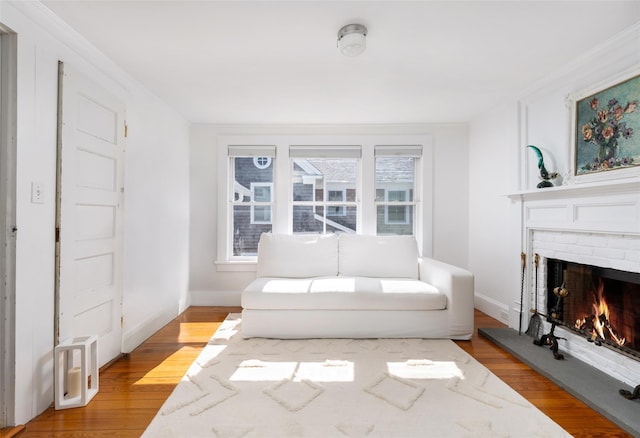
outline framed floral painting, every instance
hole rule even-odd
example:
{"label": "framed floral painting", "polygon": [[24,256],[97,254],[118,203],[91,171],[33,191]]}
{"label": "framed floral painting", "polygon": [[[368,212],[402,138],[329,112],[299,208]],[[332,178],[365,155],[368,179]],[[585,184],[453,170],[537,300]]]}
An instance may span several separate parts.
{"label": "framed floral painting", "polygon": [[640,99],[640,74],[632,77],[600,91],[575,101],[575,116],[574,175],[578,176],[624,169],[629,169],[640,165],[640,113],[638,106]]}

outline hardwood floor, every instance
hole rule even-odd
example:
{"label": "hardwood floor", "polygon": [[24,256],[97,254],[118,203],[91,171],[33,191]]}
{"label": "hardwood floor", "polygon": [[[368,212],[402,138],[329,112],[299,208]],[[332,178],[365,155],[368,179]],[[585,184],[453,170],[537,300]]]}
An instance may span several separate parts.
{"label": "hardwood floor", "polygon": [[[129,355],[117,361],[107,369],[101,371],[99,392],[87,407],[56,411],[52,407],[30,422],[14,436],[21,438],[38,437],[134,437],[140,436],[193,361],[229,312],[240,311],[236,308],[204,307],[192,307],[155,334]],[[477,331],[471,341],[460,341],[456,343],[575,437],[631,437],[626,432],[534,371],[526,365],[485,339],[478,336]],[[475,327],[501,327],[501,323],[476,310]]]}

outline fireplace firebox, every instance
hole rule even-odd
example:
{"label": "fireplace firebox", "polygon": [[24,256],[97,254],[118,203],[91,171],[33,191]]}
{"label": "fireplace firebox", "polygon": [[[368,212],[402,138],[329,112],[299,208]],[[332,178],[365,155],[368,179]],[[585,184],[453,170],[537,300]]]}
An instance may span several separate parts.
{"label": "fireplace firebox", "polygon": [[[640,274],[554,259],[547,259],[547,313],[551,321],[580,335],[596,345],[605,346],[640,361]],[[561,299],[553,292],[559,288],[565,288],[569,295]]]}

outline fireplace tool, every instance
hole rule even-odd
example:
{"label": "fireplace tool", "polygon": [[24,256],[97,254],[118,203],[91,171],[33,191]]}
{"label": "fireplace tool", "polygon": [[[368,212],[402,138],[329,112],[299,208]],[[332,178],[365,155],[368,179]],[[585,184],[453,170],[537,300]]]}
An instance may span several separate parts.
{"label": "fireplace tool", "polygon": [[564,338],[556,336],[554,332],[560,317],[562,299],[566,297],[569,292],[564,286],[564,281],[562,286],[554,288],[553,292],[556,297],[556,301],[547,318],[552,323],[551,328],[549,333],[542,336],[539,341],[535,340],[532,342],[536,345],[540,346],[545,345],[549,346],[552,351],[553,355],[556,360],[563,360],[565,356],[558,352],[559,347],[558,342],[559,339],[567,340]]}
{"label": "fireplace tool", "polygon": [[624,389],[620,389],[619,391],[620,395],[626,398],[627,399],[632,400],[640,398],[640,385],[637,385],[632,392]]}
{"label": "fireplace tool", "polygon": [[526,334],[534,338],[534,343],[539,340],[543,332],[543,322],[539,313],[538,308],[538,280],[539,256],[536,252],[534,255],[535,276],[534,289],[534,298],[535,302],[534,309],[531,309],[532,315],[530,319],[528,328]]}

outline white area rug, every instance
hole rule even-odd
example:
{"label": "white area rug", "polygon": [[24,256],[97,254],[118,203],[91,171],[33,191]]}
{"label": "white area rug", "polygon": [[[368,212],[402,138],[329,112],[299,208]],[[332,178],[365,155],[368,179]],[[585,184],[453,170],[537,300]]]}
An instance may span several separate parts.
{"label": "white area rug", "polygon": [[564,437],[569,435],[559,426],[451,341],[411,339],[356,340],[342,339],[297,340],[243,339],[240,333],[240,314],[231,314],[220,327],[146,430],[144,437],[393,437]]}

